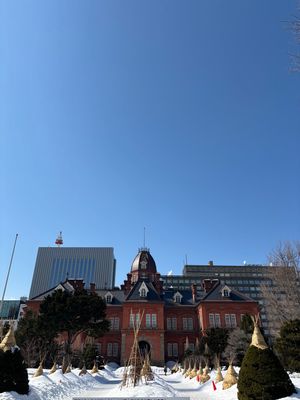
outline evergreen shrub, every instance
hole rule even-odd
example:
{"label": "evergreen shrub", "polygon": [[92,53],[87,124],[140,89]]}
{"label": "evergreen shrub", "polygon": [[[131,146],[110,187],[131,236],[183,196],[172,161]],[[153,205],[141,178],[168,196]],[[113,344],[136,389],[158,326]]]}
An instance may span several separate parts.
{"label": "evergreen shrub", "polygon": [[279,357],[285,368],[291,372],[300,372],[300,320],[298,319],[286,322],[281,328],[280,331],[280,337],[276,340],[275,347],[279,355]]}
{"label": "evergreen shrub", "polygon": [[245,355],[241,367],[239,375],[237,387],[238,389],[238,400],[273,400],[288,396],[295,392],[295,388],[286,372],[283,368],[279,360],[273,352],[269,348],[262,350],[255,346],[250,346]]}
{"label": "evergreen shrub", "polygon": [[22,357],[19,349],[15,348],[13,351],[9,350],[5,351],[0,350],[0,393],[5,392],[14,391],[20,394],[28,394],[29,390],[28,377],[26,366],[23,357]]}

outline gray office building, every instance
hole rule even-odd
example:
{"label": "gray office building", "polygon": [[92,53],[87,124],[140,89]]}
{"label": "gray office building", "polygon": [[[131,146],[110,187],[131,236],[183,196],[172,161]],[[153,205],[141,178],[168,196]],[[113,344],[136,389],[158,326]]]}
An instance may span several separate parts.
{"label": "gray office building", "polygon": [[69,279],[83,279],[85,283],[85,287],[89,288],[91,283],[95,283],[97,289],[112,289],[115,284],[115,279],[116,261],[114,257],[114,252],[112,247],[39,247],[29,297],[31,299],[48,290],[54,287],[59,283]]}

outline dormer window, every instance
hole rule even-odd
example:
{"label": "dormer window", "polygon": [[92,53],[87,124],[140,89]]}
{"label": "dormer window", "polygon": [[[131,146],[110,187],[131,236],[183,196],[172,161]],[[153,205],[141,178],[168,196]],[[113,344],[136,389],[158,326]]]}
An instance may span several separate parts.
{"label": "dormer window", "polygon": [[230,293],[231,291],[229,287],[228,286],[224,286],[222,290],[221,291],[222,297],[230,297]]}
{"label": "dormer window", "polygon": [[175,303],[181,303],[182,297],[182,295],[178,292],[176,292],[173,297]]}
{"label": "dormer window", "polygon": [[147,294],[149,290],[145,283],[146,282],[142,282],[141,287],[140,285],[139,291],[140,297],[146,298],[147,296]]}
{"label": "dormer window", "polygon": [[106,292],[105,299],[106,303],[112,303],[113,296],[112,293],[108,292],[107,294]]}

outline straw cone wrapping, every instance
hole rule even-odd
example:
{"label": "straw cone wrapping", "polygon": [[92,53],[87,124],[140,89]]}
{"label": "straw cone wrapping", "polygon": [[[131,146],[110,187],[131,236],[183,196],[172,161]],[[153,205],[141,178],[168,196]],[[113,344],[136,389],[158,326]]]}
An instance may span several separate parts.
{"label": "straw cone wrapping", "polygon": [[262,350],[267,349],[268,347],[264,339],[258,326],[256,322],[254,324],[254,332],[253,330],[251,345],[256,347]]}
{"label": "straw cone wrapping", "polygon": [[67,373],[69,373],[71,372],[71,368],[70,364],[69,364],[66,369],[65,371],[65,375]]}
{"label": "straw cone wrapping", "polygon": [[14,330],[12,326],[11,326],[7,333],[0,344],[0,349],[2,349],[4,351],[10,350],[12,347],[16,346],[16,342],[14,334]]}
{"label": "straw cone wrapping", "polygon": [[208,367],[205,367],[203,371],[203,373],[201,377],[200,378],[200,382],[203,383],[207,382],[210,378],[210,375],[208,373]]}
{"label": "straw cone wrapping", "polygon": [[33,376],[33,377],[37,377],[42,375],[43,373],[43,367],[41,362],[38,368]]}
{"label": "straw cone wrapping", "polygon": [[98,368],[95,362],[94,365],[91,371],[91,373],[97,373],[98,372]]}
{"label": "straw cone wrapping", "polygon": [[87,370],[85,365],[84,364],[79,374],[79,376],[81,376],[87,374]]}
{"label": "straw cone wrapping", "polygon": [[217,383],[223,381],[223,379],[224,379],[222,375],[221,368],[219,367],[218,366],[217,371],[215,378],[215,383]]}
{"label": "straw cone wrapping", "polygon": [[193,369],[192,369],[189,375],[190,379],[194,378],[197,374],[196,363]]}
{"label": "straw cone wrapping", "polygon": [[236,373],[232,365],[230,364],[228,368],[225,376],[223,382],[223,386],[222,386],[224,390],[229,388],[238,382],[237,381]]}
{"label": "straw cone wrapping", "polygon": [[55,362],[54,362],[52,367],[50,371],[49,370],[49,374],[51,374],[55,372],[56,372],[57,369],[56,364]]}

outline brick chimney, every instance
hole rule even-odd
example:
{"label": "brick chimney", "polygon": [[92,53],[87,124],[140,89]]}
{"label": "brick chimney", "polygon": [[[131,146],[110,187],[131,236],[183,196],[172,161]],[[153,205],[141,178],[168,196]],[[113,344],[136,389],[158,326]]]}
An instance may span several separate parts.
{"label": "brick chimney", "polygon": [[215,285],[220,281],[217,279],[204,279],[202,282],[203,290],[204,288],[205,293],[207,293],[215,287]]}
{"label": "brick chimney", "polygon": [[69,279],[68,281],[73,287],[75,291],[82,291],[84,288],[84,283],[83,279],[78,279],[72,280],[74,279]]}
{"label": "brick chimney", "polygon": [[191,286],[192,296],[193,303],[197,302],[196,301],[197,293],[197,288],[196,284],[192,284]]}
{"label": "brick chimney", "polygon": [[90,283],[90,291],[93,293],[95,293],[96,289],[96,284],[94,283]]}

